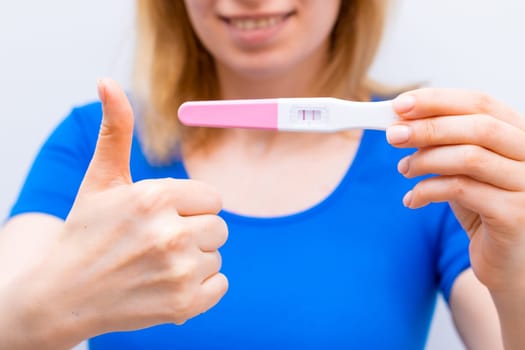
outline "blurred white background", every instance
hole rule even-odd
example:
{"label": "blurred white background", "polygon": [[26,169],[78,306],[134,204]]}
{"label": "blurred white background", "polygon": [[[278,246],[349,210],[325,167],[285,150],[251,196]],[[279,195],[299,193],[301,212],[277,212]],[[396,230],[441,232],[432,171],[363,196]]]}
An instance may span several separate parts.
{"label": "blurred white background", "polygon": [[[52,129],[68,112],[73,105],[81,104],[96,98],[96,78],[109,75],[128,88],[132,58],[134,2],[129,0],[96,0],[84,1],[50,0],[44,2],[35,0],[0,1],[0,116],[2,123],[0,129],[0,161],[2,165],[0,187],[0,215],[6,215],[20,187],[26,172],[38,148]],[[380,55],[373,69],[373,76],[386,83],[401,84],[425,81],[430,86],[471,88],[485,91],[501,99],[525,114],[525,98],[523,91],[525,80],[525,47],[523,43],[525,2],[517,0],[443,0],[439,1],[419,0],[395,0],[394,10]],[[440,300],[427,349],[463,349],[454,330],[444,303]]]}

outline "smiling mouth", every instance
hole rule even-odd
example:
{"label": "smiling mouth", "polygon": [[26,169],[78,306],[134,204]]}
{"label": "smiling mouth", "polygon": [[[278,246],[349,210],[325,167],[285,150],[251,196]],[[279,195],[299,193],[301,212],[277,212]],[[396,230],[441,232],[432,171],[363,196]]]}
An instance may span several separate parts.
{"label": "smiling mouth", "polygon": [[286,20],[290,17],[296,13],[293,11],[285,14],[263,16],[229,17],[220,16],[221,20],[222,20],[232,27],[238,30],[245,31],[266,29],[278,26],[280,24]]}

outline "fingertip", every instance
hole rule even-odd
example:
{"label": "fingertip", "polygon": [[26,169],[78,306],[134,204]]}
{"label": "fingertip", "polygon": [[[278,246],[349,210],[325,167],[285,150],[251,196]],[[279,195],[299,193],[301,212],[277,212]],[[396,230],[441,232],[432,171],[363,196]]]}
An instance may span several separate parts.
{"label": "fingertip", "polygon": [[407,125],[400,124],[396,124],[389,127],[386,131],[386,137],[388,142],[392,145],[398,145],[406,143],[410,139],[411,133],[411,128]]}
{"label": "fingertip", "polygon": [[98,79],[97,80],[97,88],[98,96],[103,105],[106,104],[106,99],[107,101],[106,94],[106,85],[107,87],[106,79],[104,78],[100,78]]}
{"label": "fingertip", "polygon": [[416,99],[415,98],[412,94],[408,93],[403,93],[405,94],[402,94],[397,97],[392,101],[395,112],[399,114],[399,115],[403,115],[408,113],[414,109],[416,103]]}
{"label": "fingertip", "polygon": [[407,175],[408,172],[410,167],[410,160],[411,156],[406,156],[398,162],[398,164],[397,169],[399,173],[403,175]]}
{"label": "fingertip", "polygon": [[108,188],[113,185],[119,183],[131,184],[131,177],[129,167],[130,155],[133,139],[133,126],[134,122],[132,109],[126,96],[115,81],[107,78],[97,79],[97,88],[99,97],[102,104],[102,118],[97,141],[93,156],[83,182],[82,188],[101,189]]}
{"label": "fingertip", "polygon": [[403,205],[407,208],[411,208],[412,203],[413,199],[413,192],[412,190],[408,192],[407,192],[403,198]]}
{"label": "fingertip", "polygon": [[109,78],[98,79],[98,89],[99,97],[102,103],[104,118],[104,123],[108,124],[112,124],[112,127],[127,130],[132,129],[134,120],[133,115],[133,111],[127,95],[117,82]]}
{"label": "fingertip", "polygon": [[113,102],[117,101],[121,102],[122,98],[127,100],[127,96],[119,84],[114,80],[110,78],[97,78],[98,94],[100,99],[103,104],[113,104]]}
{"label": "fingertip", "polygon": [[124,100],[127,104],[127,97],[126,95],[120,86],[115,80],[108,78],[99,78],[97,80],[98,94],[99,98],[103,105],[103,107],[112,107],[116,103],[120,103]]}

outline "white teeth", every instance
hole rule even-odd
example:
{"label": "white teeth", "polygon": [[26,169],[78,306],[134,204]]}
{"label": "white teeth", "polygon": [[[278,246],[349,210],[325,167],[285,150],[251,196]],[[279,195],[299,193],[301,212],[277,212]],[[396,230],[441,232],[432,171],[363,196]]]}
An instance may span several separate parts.
{"label": "white teeth", "polygon": [[276,16],[272,17],[255,19],[233,19],[230,21],[231,25],[238,29],[243,30],[252,30],[269,28],[275,26],[281,22],[282,22],[283,18],[282,16]]}

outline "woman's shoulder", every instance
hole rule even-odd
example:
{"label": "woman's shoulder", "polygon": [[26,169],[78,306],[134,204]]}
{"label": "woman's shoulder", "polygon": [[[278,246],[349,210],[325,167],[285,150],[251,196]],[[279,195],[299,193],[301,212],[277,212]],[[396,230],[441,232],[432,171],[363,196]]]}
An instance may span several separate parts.
{"label": "woman's shoulder", "polygon": [[102,121],[102,107],[100,102],[92,102],[73,106],[65,117],[59,122],[51,136],[51,138],[59,139],[63,138],[70,139],[73,137],[77,138],[80,136],[88,136],[96,140],[101,121]]}
{"label": "woman's shoulder", "polygon": [[69,114],[66,118],[66,120],[70,119],[72,123],[73,122],[79,124],[85,128],[94,129],[98,130],[99,127],[102,120],[102,104],[98,101],[94,101],[87,103],[73,106]]}
{"label": "woman's shoulder", "polygon": [[77,156],[90,157],[96,144],[99,129],[102,118],[102,108],[100,102],[91,102],[85,104],[73,106],[65,117],[61,120],[48,137],[43,146],[43,150],[49,149],[56,150],[61,150],[64,152],[75,152]]}

